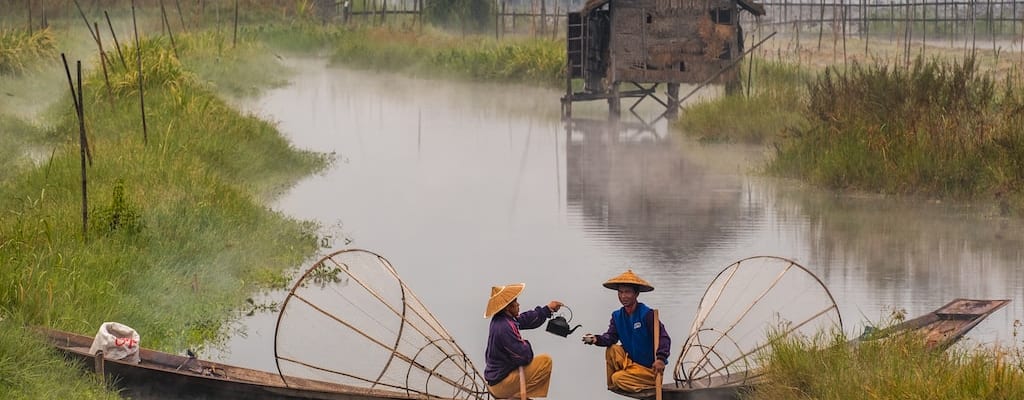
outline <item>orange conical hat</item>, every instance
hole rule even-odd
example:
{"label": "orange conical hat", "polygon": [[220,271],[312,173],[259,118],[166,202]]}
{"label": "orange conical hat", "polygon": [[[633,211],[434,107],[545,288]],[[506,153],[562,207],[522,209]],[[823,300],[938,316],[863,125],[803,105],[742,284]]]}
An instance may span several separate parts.
{"label": "orange conical hat", "polygon": [[623,273],[606,281],[603,285],[605,287],[614,290],[618,290],[619,285],[624,284],[635,285],[639,292],[646,292],[653,291],[654,287],[649,283],[639,277],[630,269]]}
{"label": "orange conical hat", "polygon": [[518,283],[502,286],[492,286],[491,293],[485,312],[484,317],[488,318],[494,315],[503,309],[515,299],[518,297],[525,287],[525,283]]}

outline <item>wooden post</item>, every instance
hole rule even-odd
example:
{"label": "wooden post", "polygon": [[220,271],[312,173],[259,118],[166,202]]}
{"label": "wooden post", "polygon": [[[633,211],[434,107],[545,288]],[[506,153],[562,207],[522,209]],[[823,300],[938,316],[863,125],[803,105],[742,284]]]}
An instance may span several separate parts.
{"label": "wooden post", "polygon": [[547,24],[546,26],[546,0],[541,0],[540,17],[540,36],[545,36]]}
{"label": "wooden post", "polygon": [[183,15],[180,4],[180,0],[175,0],[175,3],[180,22],[182,26],[183,31],[187,30],[187,27],[183,17]]}
{"label": "wooden post", "polygon": [[88,240],[88,209],[87,186],[87,161],[88,145],[86,135],[84,117],[84,107],[82,91],[82,76],[81,61],[76,61],[78,80],[78,111],[79,129],[80,137],[81,171],[82,205],[82,219],[83,241]]}
{"label": "wooden post", "polygon": [[109,15],[105,10],[104,12],[115,46],[116,49],[123,67],[127,70],[127,67],[125,59],[121,50],[121,47],[114,31],[110,20]]}
{"label": "wooden post", "polygon": [[821,48],[823,34],[824,16],[825,0],[821,0],[819,17],[818,21],[819,25],[818,50],[820,52]]}
{"label": "wooden post", "polygon": [[136,16],[135,13],[135,1],[131,0],[131,5],[133,21],[133,26],[135,37],[137,58],[138,78],[138,83],[140,95],[140,106],[144,138],[144,144],[148,144],[148,133],[144,103],[143,83],[142,62],[140,41],[138,33]]}
{"label": "wooden post", "polygon": [[168,21],[167,14],[165,9],[163,0],[159,0],[159,4],[161,12],[162,23],[166,28],[172,45],[172,49],[174,53],[176,58],[181,59],[176,49],[176,46],[172,31]]}
{"label": "wooden post", "polygon": [[238,16],[238,0],[234,0],[234,6],[233,29],[233,35],[232,48],[236,47],[237,42],[237,38]]}
{"label": "wooden post", "polygon": [[33,32],[33,28],[32,23],[33,19],[32,10],[33,12],[32,5],[32,0],[26,0],[27,4],[28,23],[28,27],[27,31],[30,36],[31,36]]}
{"label": "wooden post", "polygon": [[88,22],[88,20],[85,15],[77,0],[74,0],[74,3],[76,6],[82,19],[94,40],[95,41],[97,41],[96,33],[92,31],[92,27]]}
{"label": "wooden post", "polygon": [[[654,317],[653,329],[654,335],[654,350],[655,360],[657,360],[657,350],[659,346],[660,332],[660,323],[658,309],[653,309]],[[660,372],[656,374],[655,379],[656,400],[662,400],[662,373]]]}
{"label": "wooden post", "polygon": [[[108,94],[111,93],[111,87],[109,81],[108,71],[106,66],[108,61],[107,57],[102,45],[101,38],[98,34],[97,36],[97,41],[102,69]],[[98,23],[94,22],[94,27],[96,32],[99,33]]]}

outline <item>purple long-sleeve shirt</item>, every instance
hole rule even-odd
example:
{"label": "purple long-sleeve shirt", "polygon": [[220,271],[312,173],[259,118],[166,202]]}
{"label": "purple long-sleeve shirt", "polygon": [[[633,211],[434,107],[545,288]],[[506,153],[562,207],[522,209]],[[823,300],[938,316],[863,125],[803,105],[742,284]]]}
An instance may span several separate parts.
{"label": "purple long-sleeve shirt", "polygon": [[485,379],[490,386],[501,382],[510,372],[521,366],[528,365],[533,359],[534,355],[530,343],[522,338],[520,334],[520,329],[534,329],[543,324],[545,320],[551,316],[551,310],[545,306],[538,306],[532,310],[521,313],[514,319],[503,311],[493,316],[490,323],[489,334],[485,355],[486,363],[484,374]]}

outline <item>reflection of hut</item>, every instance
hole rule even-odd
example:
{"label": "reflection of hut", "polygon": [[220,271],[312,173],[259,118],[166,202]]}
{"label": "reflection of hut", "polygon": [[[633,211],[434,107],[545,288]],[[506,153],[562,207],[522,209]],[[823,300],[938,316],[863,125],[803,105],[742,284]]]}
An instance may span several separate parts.
{"label": "reflection of hut", "polygon": [[[701,83],[707,81],[730,84],[738,81],[738,70],[732,67],[743,54],[743,36],[739,21],[739,11],[746,10],[757,16],[765,14],[764,7],[750,0],[589,0],[580,12],[570,12],[567,39],[569,78],[566,97],[562,100],[569,112],[573,101],[608,99],[612,113],[617,115],[619,97],[639,97],[652,94],[654,89],[625,92],[619,92],[619,83],[654,84],[669,83],[669,106],[677,105],[678,83]],[[572,93],[571,78],[583,78],[584,92]]]}

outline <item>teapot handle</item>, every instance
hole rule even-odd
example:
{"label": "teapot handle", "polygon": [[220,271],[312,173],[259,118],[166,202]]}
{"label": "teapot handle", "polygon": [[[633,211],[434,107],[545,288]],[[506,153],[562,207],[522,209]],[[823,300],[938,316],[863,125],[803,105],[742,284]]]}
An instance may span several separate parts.
{"label": "teapot handle", "polygon": [[[569,313],[569,317],[567,321],[567,322],[571,322],[573,317],[573,313],[571,309],[566,305],[563,303],[561,307],[562,308],[566,309]],[[552,317],[554,317],[555,316],[553,312]]]}

